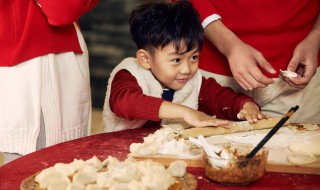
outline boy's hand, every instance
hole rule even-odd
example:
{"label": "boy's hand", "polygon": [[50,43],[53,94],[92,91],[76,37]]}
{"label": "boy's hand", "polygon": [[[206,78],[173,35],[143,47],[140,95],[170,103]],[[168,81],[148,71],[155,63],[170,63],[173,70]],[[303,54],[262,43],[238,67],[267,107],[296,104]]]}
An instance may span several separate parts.
{"label": "boy's hand", "polygon": [[269,115],[261,113],[259,108],[255,103],[251,102],[246,102],[248,103],[245,103],[242,110],[237,114],[237,118],[241,120],[246,120],[250,122],[251,123],[257,122],[259,120],[269,118]]}
{"label": "boy's hand", "polygon": [[228,128],[230,127],[227,120],[219,120],[214,117],[216,116],[211,116],[207,115],[204,113],[196,110],[190,109],[184,114],[183,118],[185,122],[194,127],[198,127],[215,126],[219,126],[223,127]]}

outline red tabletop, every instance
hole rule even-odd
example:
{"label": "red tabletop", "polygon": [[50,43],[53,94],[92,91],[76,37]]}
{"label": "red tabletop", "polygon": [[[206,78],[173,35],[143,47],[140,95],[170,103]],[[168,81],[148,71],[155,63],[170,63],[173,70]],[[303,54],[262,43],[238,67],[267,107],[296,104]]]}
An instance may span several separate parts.
{"label": "red tabletop", "polygon": [[[21,182],[27,177],[43,169],[51,166],[58,162],[67,163],[72,162],[74,158],[86,160],[95,155],[101,160],[106,159],[109,155],[117,158],[120,160],[124,160],[129,152],[129,147],[131,143],[138,142],[142,142],[142,138],[158,129],[157,127],[152,128],[142,128],[117,132],[94,135],[70,141],[46,148],[27,155],[13,161],[1,167],[0,168],[0,190],[18,190]],[[252,184],[245,186],[225,186],[210,181],[204,177],[204,170],[201,168],[188,168],[187,171],[195,175],[198,181],[198,190],[210,190],[214,189],[219,190],[248,189],[276,189],[316,190],[320,190],[320,175],[314,175],[292,174],[267,172],[262,179]]]}

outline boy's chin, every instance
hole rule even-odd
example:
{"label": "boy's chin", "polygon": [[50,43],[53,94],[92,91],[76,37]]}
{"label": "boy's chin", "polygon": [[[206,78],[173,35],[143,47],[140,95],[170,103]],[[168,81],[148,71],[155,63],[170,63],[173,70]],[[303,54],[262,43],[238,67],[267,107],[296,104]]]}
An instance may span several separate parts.
{"label": "boy's chin", "polygon": [[173,90],[176,91],[177,91],[182,89],[185,85],[186,84],[171,84],[173,85],[169,85],[164,88],[168,88]]}
{"label": "boy's chin", "polygon": [[183,86],[179,87],[168,87],[171,89],[175,91],[181,90],[183,87]]}

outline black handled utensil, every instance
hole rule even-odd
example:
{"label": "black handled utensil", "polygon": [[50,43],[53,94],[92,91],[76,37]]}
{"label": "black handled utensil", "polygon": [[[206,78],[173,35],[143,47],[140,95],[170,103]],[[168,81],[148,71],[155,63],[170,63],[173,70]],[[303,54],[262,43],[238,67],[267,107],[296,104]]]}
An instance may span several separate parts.
{"label": "black handled utensil", "polygon": [[248,159],[252,158],[262,147],[279,129],[281,127],[282,127],[285,122],[298,110],[299,106],[297,105],[293,107],[280,119],[280,120],[272,129],[259,143],[251,152],[247,155],[245,160],[238,165],[241,167],[245,167],[248,161]]}

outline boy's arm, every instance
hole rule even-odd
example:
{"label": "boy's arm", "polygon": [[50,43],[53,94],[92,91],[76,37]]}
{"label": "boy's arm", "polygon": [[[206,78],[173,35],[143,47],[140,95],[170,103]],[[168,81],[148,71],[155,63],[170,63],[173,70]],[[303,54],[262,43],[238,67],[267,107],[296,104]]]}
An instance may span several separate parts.
{"label": "boy's arm", "polygon": [[240,93],[235,93],[231,88],[227,87],[223,87],[217,83],[215,79],[211,78],[205,79],[203,76],[202,84],[199,96],[199,110],[211,115],[216,115],[218,118],[232,120],[238,120],[237,115],[243,108],[244,104],[248,102],[252,102],[256,104],[253,98],[247,96]]}
{"label": "boy's arm", "polygon": [[223,126],[228,127],[228,121],[220,120],[216,120],[216,118],[208,115],[204,113],[186,106],[166,101],[165,101],[161,104],[159,112],[159,117],[162,119],[183,119],[185,122],[194,127],[218,126]]}
{"label": "boy's arm", "polygon": [[159,115],[159,111],[161,103],[165,100],[149,96],[143,94],[142,90],[137,81],[135,77],[125,70],[121,70],[116,74],[112,83],[110,97],[109,101],[110,107],[114,114],[118,116],[129,120],[138,119],[157,121],[160,121]]}
{"label": "boy's arm", "polygon": [[149,96],[143,94],[141,88],[138,84],[136,79],[126,70],[120,70],[116,75],[112,83],[111,90],[110,99],[109,101],[111,110],[118,116],[129,120],[140,119],[158,121],[161,119],[182,119],[186,122],[192,126],[199,127],[210,126],[227,125],[227,121],[216,120],[215,118],[193,109],[182,105],[176,104],[166,101],[162,99]]}

